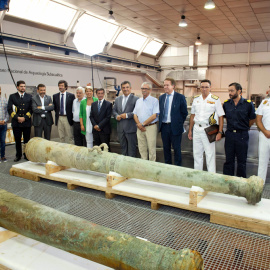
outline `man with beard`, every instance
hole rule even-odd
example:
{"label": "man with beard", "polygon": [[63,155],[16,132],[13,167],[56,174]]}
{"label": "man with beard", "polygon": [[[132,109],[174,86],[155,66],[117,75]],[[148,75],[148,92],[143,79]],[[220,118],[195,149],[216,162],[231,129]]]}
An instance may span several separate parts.
{"label": "man with beard", "polygon": [[[16,156],[13,162],[16,162],[20,160],[22,156],[22,152],[21,139],[23,134],[24,145],[30,140],[31,126],[32,101],[32,95],[25,93],[26,85],[24,81],[21,80],[17,82],[17,92],[9,96],[8,105],[7,109],[12,119],[11,123],[15,140],[16,150]],[[25,153],[23,157],[27,160]]]}
{"label": "man with beard", "polygon": [[246,164],[248,147],[249,137],[248,130],[249,132],[250,126],[254,123],[256,118],[255,111],[253,104],[250,100],[244,99],[241,94],[242,94],[242,86],[238,83],[234,82],[229,85],[229,95],[230,99],[225,101],[223,107],[227,121],[227,130],[225,134],[225,147],[226,161],[223,168],[223,174],[233,176],[235,171],[235,156],[237,159],[237,169],[236,176],[246,178]]}

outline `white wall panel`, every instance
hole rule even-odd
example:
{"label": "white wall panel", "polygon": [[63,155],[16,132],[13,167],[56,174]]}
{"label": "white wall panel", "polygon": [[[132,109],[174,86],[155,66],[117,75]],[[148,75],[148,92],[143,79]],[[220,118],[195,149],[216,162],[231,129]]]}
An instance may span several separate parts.
{"label": "white wall panel", "polygon": [[177,65],[182,66],[188,66],[189,64],[189,57],[187,56],[176,56],[174,57],[161,57],[159,62],[161,66],[173,66]]}

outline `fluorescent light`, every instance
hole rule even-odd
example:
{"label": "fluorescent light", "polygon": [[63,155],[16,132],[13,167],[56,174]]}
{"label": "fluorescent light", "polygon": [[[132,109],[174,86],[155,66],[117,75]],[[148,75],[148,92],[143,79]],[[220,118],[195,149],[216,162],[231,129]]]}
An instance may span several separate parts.
{"label": "fluorescent light", "polygon": [[202,43],[200,40],[200,36],[198,36],[196,41],[195,44],[195,45],[199,46],[203,44]]}
{"label": "fluorescent light", "polygon": [[205,9],[214,9],[215,7],[215,2],[214,4],[213,0],[207,0],[207,1],[204,6]]}
{"label": "fluorescent light", "polygon": [[66,6],[49,0],[11,0],[10,3],[10,9],[8,13],[10,15],[24,19],[48,25],[62,29],[67,30],[74,16],[75,16],[76,10],[72,8]]}
{"label": "fluorescent light", "polygon": [[183,14],[181,17],[181,21],[179,22],[179,26],[182,27],[186,27],[187,25],[187,21],[186,23],[185,17]]}
{"label": "fluorescent light", "polygon": [[113,17],[113,12],[111,9],[109,12],[109,17],[108,18],[109,22],[115,22],[116,21],[114,15]]}
{"label": "fluorescent light", "polygon": [[139,51],[145,42],[147,38],[146,36],[141,35],[129,30],[125,30],[121,32],[114,43],[114,44],[132,49],[138,51]]}

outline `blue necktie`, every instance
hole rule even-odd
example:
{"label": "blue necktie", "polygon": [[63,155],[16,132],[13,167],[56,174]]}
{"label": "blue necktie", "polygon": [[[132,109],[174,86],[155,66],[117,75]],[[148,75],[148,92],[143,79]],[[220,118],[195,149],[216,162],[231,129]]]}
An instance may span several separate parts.
{"label": "blue necktie", "polygon": [[101,105],[101,101],[99,101],[98,104],[98,112],[100,112]]}
{"label": "blue necktie", "polygon": [[166,99],[164,111],[164,114],[163,121],[161,121],[166,123],[168,120],[169,106],[169,97],[172,95],[170,94],[171,95],[166,94]]}
{"label": "blue necktie", "polygon": [[64,115],[64,94],[61,94],[61,98],[60,111],[60,115]]}

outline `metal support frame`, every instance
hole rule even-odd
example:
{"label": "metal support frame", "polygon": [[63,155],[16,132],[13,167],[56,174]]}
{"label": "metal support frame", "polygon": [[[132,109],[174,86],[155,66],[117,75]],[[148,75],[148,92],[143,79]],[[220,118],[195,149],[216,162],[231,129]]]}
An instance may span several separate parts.
{"label": "metal support frame", "polygon": [[124,26],[119,26],[116,32],[109,43],[104,49],[103,53],[106,53],[104,54],[108,53],[108,52],[111,48],[117,38],[122,31],[126,29],[126,27]]}
{"label": "metal support frame", "polygon": [[73,30],[79,19],[85,12],[86,11],[78,10],[77,11],[72,20],[69,26],[64,35],[63,40],[63,44],[66,44],[68,39],[72,33]]}
{"label": "metal support frame", "polygon": [[148,37],[147,39],[142,46],[138,52],[135,58],[135,60],[138,60],[139,56],[141,55],[143,51],[146,47],[153,39],[153,38]]}
{"label": "metal support frame", "polygon": [[0,13],[0,26],[2,24],[4,17],[6,13],[6,10],[2,11]]}

